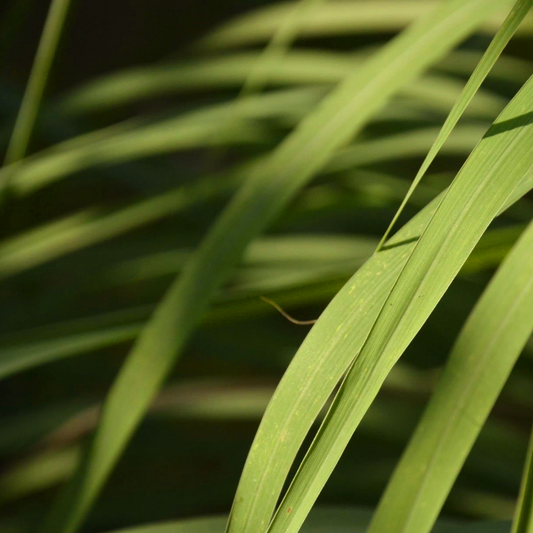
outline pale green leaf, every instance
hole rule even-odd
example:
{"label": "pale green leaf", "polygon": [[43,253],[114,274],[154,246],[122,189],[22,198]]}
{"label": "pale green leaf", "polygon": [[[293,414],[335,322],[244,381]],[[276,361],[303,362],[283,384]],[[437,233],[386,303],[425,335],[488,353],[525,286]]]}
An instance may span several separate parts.
{"label": "pale green leaf", "polygon": [[[419,0],[398,2],[387,0],[374,0],[370,3],[363,1],[330,0],[308,14],[299,24],[299,37],[313,37],[336,36],[346,34],[392,32],[401,29],[439,4],[438,1]],[[233,20],[207,36],[199,42],[198,46],[205,49],[216,49],[247,45],[268,40],[294,8],[294,2],[283,2],[267,6],[261,10],[256,10]],[[483,29],[492,33],[500,27],[503,17],[499,14],[492,17],[484,24]],[[530,35],[533,31],[533,17],[529,16],[520,30],[519,34]],[[501,13],[512,3],[501,1]]]}
{"label": "pale green leaf", "polygon": [[[457,340],[446,367],[427,409],[396,471],[389,484],[373,520],[370,532],[405,532],[422,533],[430,530],[476,438],[533,329],[533,316],[531,312],[531,301],[533,297],[533,224],[530,224],[502,265],[477,304]],[[392,513],[396,517],[393,524],[389,519]]]}
{"label": "pale green leaf", "polygon": [[[530,171],[533,164],[533,154],[530,148],[533,141],[533,79],[530,79],[497,120],[474,151],[448,190],[410,253],[405,264],[390,293],[378,309],[377,317],[359,348],[351,344],[350,349],[355,359],[328,414],[291,485],[269,528],[269,533],[289,533],[298,531],[367,409],[372,402],[389,371],[427,319],[488,226],[525,175]],[[350,339],[350,331],[346,327],[349,319],[337,325],[338,334]],[[353,298],[357,301],[358,293],[354,292]],[[398,242],[394,238],[391,247]]]}
{"label": "pale green leaf", "polygon": [[518,0],[511,12],[491,42],[488,48],[466,84],[459,98],[450,112],[444,124],[416,175],[410,188],[378,245],[378,252],[382,247],[414,191],[422,179],[456,125],[486,78],[502,52],[533,5],[533,0]]}
{"label": "pale green leaf", "polygon": [[[135,345],[112,388],[102,411],[101,421],[85,460],[45,524],[45,530],[56,533],[70,533],[77,530],[141,419],[154,395],[171,369],[183,345],[207,308],[216,290],[238,262],[245,248],[274,218],[288,203],[302,186],[325,165],[335,150],[348,142],[400,87],[408,83],[474,29],[502,4],[498,0],[452,0],[443,3],[370,58],[361,69],[343,82],[288,137],[264,164],[252,174],[215,224],[182,274],[166,295]],[[255,533],[261,530],[270,513],[272,502],[266,502],[267,515],[253,521],[245,520]]]}
{"label": "pale green leaf", "polygon": [[[60,112],[71,114],[85,113],[134,102],[140,99],[161,96],[170,93],[189,91],[199,91],[239,87],[254,72],[262,55],[253,51],[214,58],[131,69],[93,81],[65,96],[59,105]],[[257,72],[266,83],[280,85],[334,84],[339,82],[362,65],[364,58],[361,54],[346,54],[308,50],[292,50],[277,60],[261,67]],[[401,93],[435,109],[448,111],[460,94],[462,87],[461,83],[450,76],[426,74],[418,80],[402,89]],[[488,91],[481,91],[468,110],[472,116],[486,117],[491,113],[498,113],[502,107],[501,98]],[[443,70],[462,74],[472,66],[472,55],[458,50],[445,59]],[[517,66],[512,62],[513,68],[508,67],[505,71],[505,80],[511,79],[516,80]],[[525,81],[523,73],[530,65],[526,62],[519,62],[518,74],[522,74],[521,83]],[[503,66],[512,61],[505,58]]]}

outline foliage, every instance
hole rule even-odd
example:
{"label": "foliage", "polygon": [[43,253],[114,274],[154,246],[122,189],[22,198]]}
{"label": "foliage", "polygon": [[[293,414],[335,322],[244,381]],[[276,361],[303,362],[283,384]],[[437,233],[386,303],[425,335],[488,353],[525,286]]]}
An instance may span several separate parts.
{"label": "foliage", "polygon": [[[334,532],[407,533],[531,530],[531,445],[527,447],[532,412],[533,248],[533,77],[533,0],[350,1],[302,0],[292,3],[269,3],[222,23],[180,51],[180,57],[113,71],[58,93],[47,86],[76,25],[76,1],[52,0],[28,83],[17,92],[0,80],[5,165],[0,170],[2,321],[0,325],[0,374],[6,390],[0,449],[6,467],[0,477],[0,529],[9,532],[121,531],[135,533],[197,532],[258,533]],[[22,3],[13,0],[7,20],[25,22]],[[288,321],[273,308],[280,307],[292,315],[314,324],[311,328]],[[4,49],[12,50],[13,36],[4,28]]]}

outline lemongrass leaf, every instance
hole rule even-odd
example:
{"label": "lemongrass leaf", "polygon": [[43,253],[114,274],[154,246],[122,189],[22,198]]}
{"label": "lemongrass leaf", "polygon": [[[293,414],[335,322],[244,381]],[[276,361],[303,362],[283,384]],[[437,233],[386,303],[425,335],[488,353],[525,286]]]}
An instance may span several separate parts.
{"label": "lemongrass leaf", "polygon": [[[410,253],[390,293],[380,307],[375,320],[359,348],[351,346],[355,358],[329,412],[289,488],[268,529],[269,533],[293,533],[298,531],[366,411],[377,394],[387,374],[427,319],[486,229],[516,187],[533,166],[533,154],[530,149],[533,138],[533,79],[530,79],[501,114],[471,155],[448,190]],[[351,337],[350,332],[345,329],[346,320],[337,327],[340,335]],[[269,457],[275,458],[271,451]]]}
{"label": "lemongrass leaf", "polygon": [[300,20],[325,0],[300,0],[296,5],[294,10],[274,34],[268,44],[262,52],[260,57],[246,78],[239,94],[239,97],[243,97],[260,92],[265,84],[268,78],[265,72],[274,65],[276,65],[288,50],[297,35]]}
{"label": "lemongrass leaf", "polygon": [[[391,32],[399,30],[425,14],[438,5],[439,1],[404,1],[400,3],[388,0],[375,0],[371,3],[330,0],[308,14],[299,24],[299,37],[326,37],[332,35],[355,34]],[[294,7],[294,2],[281,2],[247,14],[232,20],[200,40],[197,46],[201,49],[216,50],[268,41]],[[490,32],[496,31],[501,25],[502,18],[500,14],[489,17],[481,29]],[[520,35],[530,35],[533,31],[533,16],[528,16],[524,24],[519,31]],[[502,12],[512,2],[501,2]]]}
{"label": "lemongrass leaf", "polygon": [[[103,348],[134,340],[141,330],[152,309],[152,305],[128,309],[84,319],[45,326],[36,330],[27,330],[0,339],[0,380],[29,369],[65,358],[79,355]],[[375,248],[375,241],[353,243],[343,240],[342,254],[350,254],[350,261],[343,260],[343,266],[335,276],[321,274],[318,283],[314,275],[307,278],[300,273],[290,279],[288,283],[265,286],[264,275],[241,290],[233,290],[231,299],[223,294],[205,318],[208,323],[265,313],[268,309],[260,305],[258,295],[267,289],[275,301],[285,306],[325,300],[341,288],[357,266],[353,262],[360,264]],[[463,271],[468,274],[497,266],[509,250],[523,226],[487,232],[465,264]],[[144,273],[139,273],[139,265],[144,263],[137,260],[116,270],[111,278],[114,282],[131,280],[137,282],[149,275],[176,274],[183,265],[185,259],[164,253],[159,257],[152,258]],[[274,248],[278,254],[283,253],[284,243],[274,239],[271,246],[261,241],[254,242],[249,249],[245,258],[251,261],[272,257]],[[297,253],[301,259],[302,238],[287,241],[287,254]],[[298,290],[296,297],[290,295],[294,289]]]}
{"label": "lemongrass leaf", "polygon": [[512,533],[533,533],[533,432],[532,432],[526,460],[520,493],[512,528]]}
{"label": "lemongrass leaf", "polygon": [[[29,230],[0,242],[0,280],[33,268],[68,254],[113,238],[185,210],[206,201],[233,191],[253,166],[258,164],[256,160],[235,169],[229,175],[206,178],[114,210],[91,208]],[[426,152],[431,145],[431,140],[436,132],[435,128],[422,128],[355,144],[336,153],[324,169],[326,173],[343,171],[378,162],[418,156]],[[479,126],[457,127],[442,149],[442,154],[466,156],[481,138],[485,129]],[[53,171],[46,174],[48,180],[59,175]],[[64,168],[58,165],[58,170],[63,174]],[[18,177],[30,175],[22,173]],[[25,170],[31,172],[31,166]]]}
{"label": "lemongrass leaf", "polygon": [[[245,248],[281,211],[305,183],[322,168],[336,149],[350,140],[399,88],[413,79],[474,29],[502,4],[498,0],[452,0],[441,4],[369,59],[362,68],[339,85],[296,129],[249,178],[217,221],[180,277],[167,293],[133,348],[110,392],[102,411],[101,421],[85,459],[45,523],[44,530],[56,533],[70,533],[78,529],[144,414],[151,400],[172,368],[182,347],[206,310],[216,290],[238,262]],[[263,528],[268,517],[262,516],[255,522],[246,521],[255,533]],[[265,508],[271,508],[272,502],[266,502]]]}
{"label": "lemongrass leaf", "polygon": [[[25,156],[41,103],[50,70],[56,51],[71,0],[53,0],[50,7],[28,83],[15,124],[13,133],[8,146],[4,163],[8,165],[21,159]],[[2,189],[8,185],[5,181],[1,183]]]}
{"label": "lemongrass leaf", "polygon": [[[533,224],[530,224],[501,266],[471,314],[457,340],[443,374],[424,415],[381,501],[369,531],[422,533],[430,530],[475,440],[533,329],[533,317],[530,311],[530,301],[533,296]],[[396,516],[393,524],[387,518],[392,512]]]}
{"label": "lemongrass leaf", "polygon": [[381,249],[413,193],[437,155],[478,90],[502,52],[533,5],[533,0],[518,0],[500,29],[492,40],[485,53],[466,84],[459,98],[450,112],[444,124],[416,175],[410,188],[378,245],[377,252]]}
{"label": "lemongrass leaf", "polygon": [[[257,70],[257,76],[261,75],[265,83],[280,85],[322,85],[338,83],[362,64],[364,57],[358,54],[346,54],[309,50],[292,50],[277,60],[261,67],[257,66],[261,59],[261,53],[249,52],[214,58],[130,69],[92,81],[64,96],[58,104],[59,113],[76,115],[132,103],[139,100],[184,91],[202,91],[237,87],[243,83]],[[450,76],[429,73],[402,89],[401,93],[418,99],[422,97],[424,102],[448,110],[460,94],[462,87],[461,83]],[[501,111],[500,98],[494,93],[482,90],[467,111],[478,116],[484,116],[494,110]],[[472,55],[458,50],[443,59],[442,70],[455,74],[467,71],[472,65]],[[525,81],[523,72],[531,70],[529,62],[519,62],[518,67],[511,58],[503,58],[504,80],[516,80],[518,71],[520,83]]]}
{"label": "lemongrass leaf", "polygon": [[[441,195],[425,208],[395,235],[389,248],[373,256],[340,291],[322,315],[291,363],[278,387],[264,416],[247,459],[238,488],[237,498],[243,498],[240,504],[246,507],[248,513],[263,516],[264,524],[268,521],[295,456],[316,417],[362,345],[385,300],[421,233],[425,228],[442,197]],[[510,205],[527,191],[532,184],[533,172],[529,171],[508,199],[504,208]],[[247,495],[258,493],[257,498],[248,499]]]}

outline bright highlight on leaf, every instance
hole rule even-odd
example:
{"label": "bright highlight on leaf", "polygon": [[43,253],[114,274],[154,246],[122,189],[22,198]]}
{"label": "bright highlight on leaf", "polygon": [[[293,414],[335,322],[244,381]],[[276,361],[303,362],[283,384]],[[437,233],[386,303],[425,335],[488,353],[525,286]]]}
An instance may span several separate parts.
{"label": "bright highlight on leaf", "polygon": [[[309,0],[218,3],[212,0],[184,9],[164,0],[157,7],[135,3],[117,17],[101,1],[75,6],[64,0],[40,6],[30,0],[8,2],[0,22],[0,100],[3,198],[0,251],[0,378],[5,393],[0,400],[0,532],[232,533],[532,533],[532,443],[526,451],[532,411],[533,189],[533,0]],[[408,221],[389,238],[400,215]]]}

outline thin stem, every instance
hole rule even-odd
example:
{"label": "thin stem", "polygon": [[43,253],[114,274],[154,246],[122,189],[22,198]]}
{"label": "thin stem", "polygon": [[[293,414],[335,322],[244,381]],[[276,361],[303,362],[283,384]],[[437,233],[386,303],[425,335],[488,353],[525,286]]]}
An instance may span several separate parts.
{"label": "thin stem", "polygon": [[296,38],[300,27],[302,17],[308,14],[325,0],[300,0],[291,15],[284,20],[264,49],[256,64],[247,77],[240,91],[239,97],[246,97],[261,92],[268,80],[271,68],[280,61],[287,52]]}
{"label": "thin stem", "polygon": [[272,300],[264,296],[260,296],[261,300],[270,305],[280,313],[284,317],[292,323],[298,325],[311,325],[316,323],[318,319],[308,320],[299,320],[294,318],[290,315],[278,304]]}
{"label": "thin stem", "polygon": [[527,455],[517,508],[513,522],[512,533],[533,533],[533,430],[530,441]]}
{"label": "thin stem", "polygon": [[[29,79],[5,157],[4,164],[7,165],[19,161],[26,155],[29,143],[35,123],[58,44],[68,9],[71,0],[52,0]],[[4,188],[9,184],[3,184]]]}

